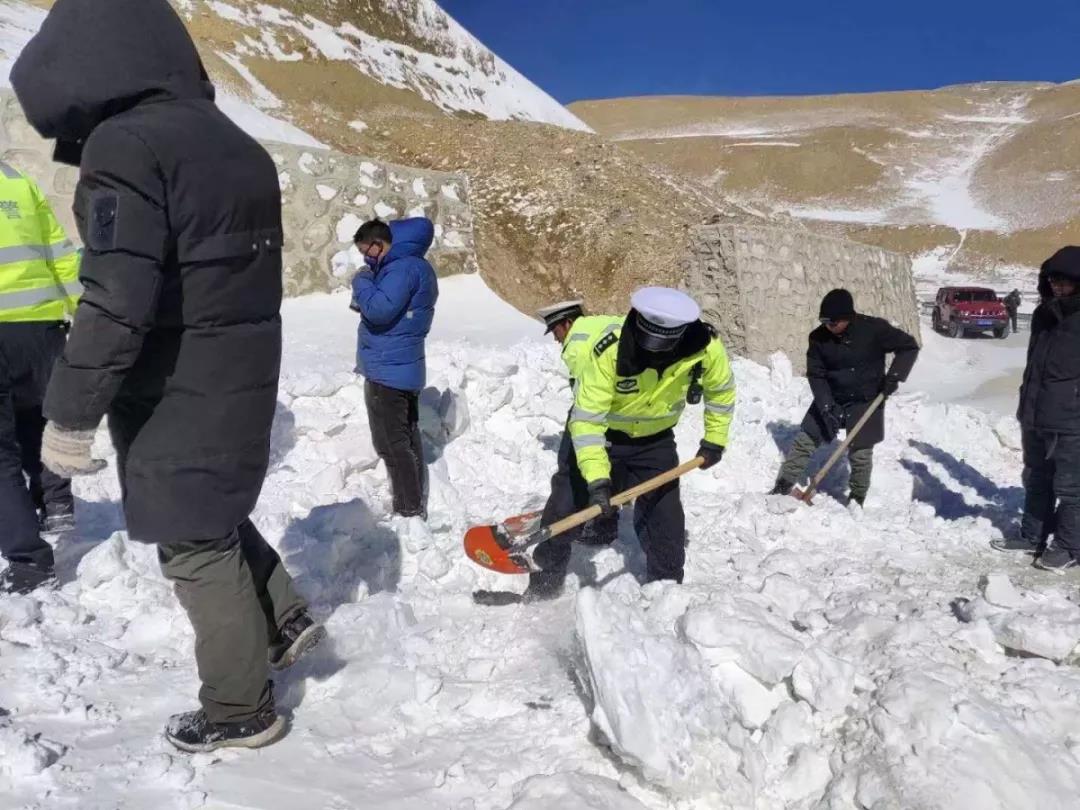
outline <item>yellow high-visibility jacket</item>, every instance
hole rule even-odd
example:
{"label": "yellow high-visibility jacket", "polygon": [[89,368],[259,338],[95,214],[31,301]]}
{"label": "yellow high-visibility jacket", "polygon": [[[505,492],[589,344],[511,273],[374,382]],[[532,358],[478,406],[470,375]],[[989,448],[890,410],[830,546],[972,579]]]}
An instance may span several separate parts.
{"label": "yellow high-visibility jacket", "polygon": [[31,180],[6,163],[0,162],[0,322],[60,321],[73,314],[82,290],[78,279],[80,256],[78,249],[67,237],[39,187]]}
{"label": "yellow high-visibility jacket", "polygon": [[611,477],[611,466],[606,447],[607,430],[616,430],[635,438],[651,436],[674,427],[683,412],[695,367],[701,363],[699,382],[703,392],[705,440],[720,447],[727,445],[736,399],[736,385],[724,345],[705,324],[696,324],[689,328],[709,331],[699,336],[702,348],[668,366],[659,376],[655,369],[620,368],[622,326],[618,327],[595,343],[579,373],[569,428],[579,467],[587,483]]}
{"label": "yellow high-visibility jacket", "polygon": [[619,329],[626,316],[602,315],[578,317],[564,340],[561,357],[567,368],[572,383],[579,379],[584,365],[588,363],[593,347],[600,338]]}

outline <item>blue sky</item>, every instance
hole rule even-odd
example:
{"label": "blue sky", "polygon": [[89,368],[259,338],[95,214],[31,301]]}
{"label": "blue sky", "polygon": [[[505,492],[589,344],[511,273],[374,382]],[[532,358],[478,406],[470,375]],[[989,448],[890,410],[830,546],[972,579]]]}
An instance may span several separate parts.
{"label": "blue sky", "polygon": [[1080,78],[1080,0],[817,0],[460,0],[441,0],[441,5],[488,46],[563,103],[588,98],[654,94],[706,94],[729,95],[796,94],[927,88],[983,80],[1068,80]]}

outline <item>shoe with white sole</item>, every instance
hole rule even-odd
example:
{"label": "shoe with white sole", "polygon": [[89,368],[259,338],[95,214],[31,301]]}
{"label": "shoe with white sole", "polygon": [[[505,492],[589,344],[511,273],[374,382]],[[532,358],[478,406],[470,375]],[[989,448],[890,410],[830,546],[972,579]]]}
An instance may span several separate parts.
{"label": "shoe with white sole", "polygon": [[244,748],[259,748],[270,744],[281,738],[286,730],[285,720],[271,707],[244,721],[224,723],[211,722],[203,710],[172,715],[165,732],[166,739],[178,749],[190,753],[204,753],[227,747]]}

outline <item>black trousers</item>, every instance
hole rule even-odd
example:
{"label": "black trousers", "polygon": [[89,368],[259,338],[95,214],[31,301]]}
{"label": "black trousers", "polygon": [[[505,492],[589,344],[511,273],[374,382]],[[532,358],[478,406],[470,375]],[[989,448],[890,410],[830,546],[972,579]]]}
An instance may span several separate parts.
{"label": "black trousers", "polygon": [[42,432],[45,424],[41,408],[53,365],[63,351],[66,337],[64,324],[55,322],[32,322],[28,323],[0,323],[0,528],[0,554],[10,561],[48,567],[53,565],[53,549],[40,538],[37,509],[46,508],[55,513],[74,510],[70,481],[58,477],[43,467],[40,457]]}
{"label": "black trousers", "polygon": [[1014,311],[1009,312],[1009,316],[1011,323],[1011,329],[1013,333],[1018,333],[1018,312]]}
{"label": "black trousers", "polygon": [[[634,508],[634,527],[646,556],[648,581],[667,580],[682,582],[685,562],[685,518],[677,480],[637,499]],[[679,465],[679,460],[673,432],[669,431],[641,439],[633,439],[616,431],[608,431],[608,455],[611,461],[613,492],[618,493]],[[588,506],[587,488],[578,468],[575,454],[568,448],[565,471],[560,457],[560,469],[552,478],[552,490],[543,514],[543,524],[547,525]],[[557,537],[539,545],[534,553],[534,559],[546,572],[565,573],[571,554],[572,535]]]}
{"label": "black trousers", "polygon": [[1053,434],[1025,429],[1022,435],[1024,463],[1023,481],[1025,489],[1025,504],[1021,527],[1022,536],[1034,545],[1045,543],[1053,533],[1055,546],[1069,551],[1076,559],[1080,560],[1080,435]]}
{"label": "black trousers", "polygon": [[419,424],[419,395],[415,392],[399,390],[370,381],[365,381],[365,399],[374,448],[386,465],[392,491],[394,512],[403,516],[426,516],[426,496],[427,482]]}

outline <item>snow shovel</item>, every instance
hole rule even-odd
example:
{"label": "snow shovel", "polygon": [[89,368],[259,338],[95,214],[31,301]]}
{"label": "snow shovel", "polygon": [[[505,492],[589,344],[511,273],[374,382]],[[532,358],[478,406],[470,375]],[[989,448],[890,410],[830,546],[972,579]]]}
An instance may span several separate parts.
{"label": "snow shovel", "polygon": [[[472,527],[466,533],[464,543],[467,556],[480,566],[504,574],[525,574],[539,570],[528,551],[531,547],[586,523],[602,515],[601,507],[594,505],[545,527],[539,527],[541,512],[533,512],[511,517],[499,524]],[[676,479],[701,466],[705,462],[700,456],[695,458],[612,497],[611,506],[621,506]]]}
{"label": "snow shovel", "polygon": [[867,410],[852,429],[847,434],[844,440],[821,469],[811,480],[805,491],[795,488],[791,492],[792,497],[802,501],[809,505],[813,505],[813,498],[818,488],[831,470],[872,416],[884,402],[885,398],[883,394],[879,394],[871,403]]}

